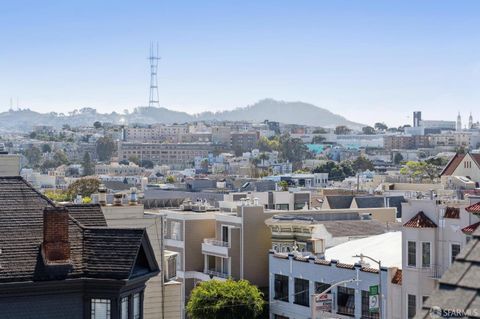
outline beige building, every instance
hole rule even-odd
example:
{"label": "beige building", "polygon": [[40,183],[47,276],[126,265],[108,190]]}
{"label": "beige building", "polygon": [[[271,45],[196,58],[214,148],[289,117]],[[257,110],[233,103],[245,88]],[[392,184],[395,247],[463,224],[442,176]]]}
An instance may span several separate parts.
{"label": "beige building", "polygon": [[448,185],[452,177],[457,176],[465,177],[474,182],[475,181],[477,188],[480,182],[480,154],[466,153],[468,154],[456,154],[450,161],[444,169],[441,174],[442,184],[446,184]]}
{"label": "beige building", "polygon": [[411,200],[403,204],[402,227],[402,277],[401,281],[402,289],[401,299],[402,303],[403,318],[413,318],[420,310],[423,303],[438,286],[438,280],[451,265],[462,248],[466,245],[468,237],[462,230],[469,226],[474,226],[480,219],[465,210],[472,203],[480,200],[472,198],[471,201],[444,201],[433,199],[421,199]]}
{"label": "beige building", "polygon": [[[181,283],[176,280],[176,253],[171,251],[165,250],[163,263],[164,267],[159,275],[152,278],[147,282],[144,297],[144,319],[176,319],[181,318],[182,311],[181,296]],[[119,227],[146,228],[156,258],[160,267],[162,258],[162,241],[161,237],[162,231],[162,220],[160,216],[155,214],[150,214],[144,211],[143,205],[137,204],[132,205],[106,205],[101,207],[109,227]]]}
{"label": "beige building", "polygon": [[195,157],[207,157],[212,148],[211,143],[179,143],[175,144],[171,143],[148,143],[126,142],[120,142],[118,148],[119,160],[127,160],[131,157],[136,157],[142,160],[149,160],[158,165],[169,165],[179,169],[181,168],[192,167]]}

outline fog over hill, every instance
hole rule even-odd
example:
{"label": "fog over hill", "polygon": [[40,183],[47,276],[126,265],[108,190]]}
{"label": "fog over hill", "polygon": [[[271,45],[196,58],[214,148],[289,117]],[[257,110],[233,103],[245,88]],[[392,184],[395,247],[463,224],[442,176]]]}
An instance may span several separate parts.
{"label": "fog over hill", "polygon": [[72,126],[89,125],[96,121],[118,123],[142,123],[146,124],[161,123],[182,123],[202,120],[209,121],[238,121],[242,120],[260,122],[265,120],[276,121],[283,123],[329,127],[334,127],[338,125],[345,125],[355,129],[365,126],[351,121],[326,109],[302,102],[287,102],[270,99],[264,99],[252,105],[224,111],[214,112],[205,112],[194,114],[171,110],[164,107],[136,107],[133,112],[125,114],[114,112],[107,114],[98,113],[95,108],[84,108],[66,113],[41,113],[26,109],[0,113],[0,130],[7,131],[29,131],[34,125],[51,125],[57,127],[67,124]]}

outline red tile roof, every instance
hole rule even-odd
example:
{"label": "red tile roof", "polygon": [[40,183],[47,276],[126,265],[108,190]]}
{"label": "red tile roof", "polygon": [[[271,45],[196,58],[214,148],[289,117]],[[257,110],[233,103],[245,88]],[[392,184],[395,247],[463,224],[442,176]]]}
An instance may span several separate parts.
{"label": "red tile roof", "polygon": [[455,207],[447,207],[444,216],[444,218],[459,219],[460,215],[460,209]]}
{"label": "red tile roof", "polygon": [[440,175],[448,175],[446,176],[452,175],[455,170],[463,159],[465,155],[463,154],[459,154],[457,153],[449,162],[443,170]]}
{"label": "red tile roof", "polygon": [[[440,175],[445,175],[449,176],[452,175],[455,170],[461,162],[465,156],[464,154],[456,154],[450,161],[447,165],[443,170]],[[480,169],[480,154],[475,154],[469,153],[469,154],[475,162],[478,168],[479,167]]]}
{"label": "red tile roof", "polygon": [[466,208],[465,208],[467,212],[474,213],[480,213],[480,202],[478,202],[474,204],[469,206]]}
{"label": "red tile roof", "polygon": [[402,271],[401,269],[397,269],[397,270],[394,275],[391,281],[393,285],[394,284],[401,285],[402,283]]}
{"label": "red tile roof", "polygon": [[462,229],[462,232],[466,234],[471,234],[480,226],[480,222],[476,222],[478,223],[475,223],[471,225],[467,226]]}
{"label": "red tile roof", "polygon": [[432,220],[425,215],[423,211],[421,211],[418,213],[412,218],[404,224],[404,227],[423,228],[436,228],[437,226]]}

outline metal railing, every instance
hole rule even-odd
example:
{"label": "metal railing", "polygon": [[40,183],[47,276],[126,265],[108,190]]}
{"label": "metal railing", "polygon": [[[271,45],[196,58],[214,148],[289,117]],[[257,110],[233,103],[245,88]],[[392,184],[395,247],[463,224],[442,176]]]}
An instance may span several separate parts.
{"label": "metal railing", "polygon": [[229,243],[227,242],[222,241],[218,240],[215,238],[205,238],[203,242],[206,244],[208,244],[216,246],[225,247],[229,247]]}
{"label": "metal railing", "polygon": [[423,268],[424,270],[428,272],[429,277],[436,279],[437,279],[441,278],[445,271],[446,271],[447,267],[445,267],[442,265],[432,265],[429,267]]}
{"label": "metal railing", "polygon": [[210,276],[223,278],[227,279],[229,276],[229,274],[215,271],[211,270],[206,270],[205,273]]}

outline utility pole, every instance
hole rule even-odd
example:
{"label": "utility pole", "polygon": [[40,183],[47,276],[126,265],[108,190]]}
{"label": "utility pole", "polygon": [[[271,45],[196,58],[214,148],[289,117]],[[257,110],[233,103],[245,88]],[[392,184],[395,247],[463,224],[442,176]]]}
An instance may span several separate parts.
{"label": "utility pole", "polygon": [[366,258],[379,265],[379,283],[378,287],[379,303],[379,317],[380,319],[383,318],[382,315],[383,311],[382,308],[383,304],[382,289],[382,279],[381,266],[381,262],[379,259],[378,261],[374,259],[371,257],[361,254],[353,256],[353,257],[360,258],[361,261],[363,261],[363,258]]}

